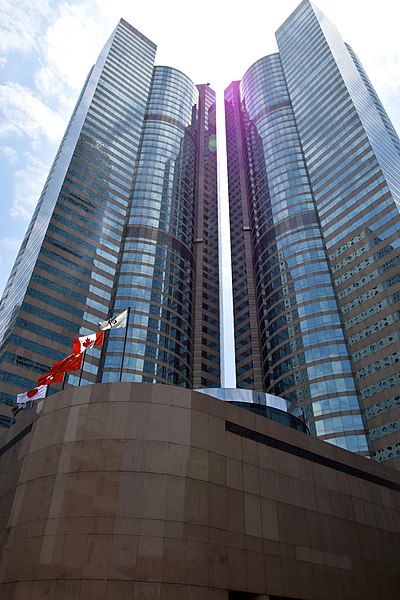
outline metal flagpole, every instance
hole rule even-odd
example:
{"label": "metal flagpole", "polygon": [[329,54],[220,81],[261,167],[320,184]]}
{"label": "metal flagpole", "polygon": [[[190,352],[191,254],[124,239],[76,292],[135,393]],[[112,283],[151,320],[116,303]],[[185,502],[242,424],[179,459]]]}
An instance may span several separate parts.
{"label": "metal flagpole", "polygon": [[82,377],[83,369],[85,361],[86,353],[86,349],[83,353],[83,355],[81,367],[79,379],[78,386],[82,385],[81,384],[81,381]]}
{"label": "metal flagpole", "polygon": [[99,367],[97,370],[96,381],[97,383],[101,382],[101,374],[103,370],[104,366],[105,358],[105,350],[108,344],[111,327],[110,329],[104,330],[102,331],[104,332],[103,343],[101,347],[101,354],[99,363]]}
{"label": "metal flagpole", "polygon": [[124,340],[123,351],[122,356],[120,373],[119,382],[123,381],[122,380],[123,367],[124,363],[125,354],[127,337],[128,332],[129,322],[131,307],[128,307],[127,311],[127,317],[125,335]]}

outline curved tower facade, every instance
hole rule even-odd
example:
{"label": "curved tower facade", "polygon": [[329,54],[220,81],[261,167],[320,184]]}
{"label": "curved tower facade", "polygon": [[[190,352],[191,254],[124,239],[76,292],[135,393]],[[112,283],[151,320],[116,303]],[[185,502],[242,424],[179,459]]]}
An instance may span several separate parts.
{"label": "curved tower facade", "polygon": [[[195,368],[198,372],[195,383],[201,387],[214,381],[219,383],[219,365],[214,363],[215,372],[209,373],[201,353],[208,350],[219,361],[219,327],[214,328],[208,339],[194,338],[196,294],[195,287],[203,270],[203,262],[199,262],[196,240],[197,229],[204,224],[197,219],[198,201],[198,174],[204,170],[205,155],[197,149],[208,131],[199,109],[203,108],[207,113],[215,111],[215,96],[208,88],[211,102],[204,104],[204,89],[199,90],[185,74],[168,67],[155,67],[145,114],[141,143],[125,227],[118,275],[114,292],[114,312],[119,313],[130,305],[131,311],[122,380],[155,383],[171,383],[185,387],[192,387]],[[102,381],[119,381],[125,329],[111,331],[104,358]],[[207,180],[216,212],[216,168]],[[212,313],[218,315],[218,294],[214,294]],[[206,236],[203,244],[213,247],[213,238]],[[199,349],[200,365],[195,364],[195,352]],[[215,148],[212,159],[216,162]],[[217,229],[215,221],[212,233]]]}
{"label": "curved tower facade", "polygon": [[[399,357],[398,319],[399,231],[400,148],[398,138],[355,54],[341,39],[336,30],[310,1],[304,0],[277,32],[279,53],[257,61],[239,82],[235,82],[226,90],[227,140],[233,131],[239,140],[228,164],[232,234],[232,266],[243,262],[250,281],[248,293],[233,280],[234,294],[238,386],[256,388],[257,371],[261,369],[263,390],[291,399],[293,413],[302,412],[311,431],[329,442],[397,464],[400,455],[398,377],[395,365]],[[246,303],[249,336],[257,329],[260,342],[243,346],[239,307]]]}
{"label": "curved tower facade", "polygon": [[[359,408],[357,392],[327,257],[294,115],[279,54],[275,54],[259,60],[246,72],[240,85],[233,84],[229,101],[240,105],[246,152],[246,173],[249,203],[241,208],[247,221],[252,251],[248,257],[247,271],[253,272],[255,291],[256,320],[249,324],[250,331],[259,331],[261,370],[263,374],[262,389],[282,396],[292,402],[291,409],[295,414],[303,414],[311,432],[334,443],[359,452],[368,452],[365,430]],[[258,388],[243,384],[246,373],[238,372],[238,386]],[[231,215],[243,204],[231,201]],[[239,290],[235,290],[234,305],[237,312]],[[238,328],[241,314],[235,313],[235,323]]]}

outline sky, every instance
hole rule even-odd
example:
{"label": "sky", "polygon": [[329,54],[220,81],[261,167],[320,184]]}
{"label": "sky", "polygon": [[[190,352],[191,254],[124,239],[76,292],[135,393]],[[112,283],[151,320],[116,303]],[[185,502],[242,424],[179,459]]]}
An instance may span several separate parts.
{"label": "sky", "polygon": [[[261,57],[276,51],[275,32],[298,4],[300,0],[248,0],[244,3],[236,0],[203,0],[197,3],[180,0],[153,0],[146,2],[131,0],[0,0],[0,291],[1,295],[57,149],[86,76],[121,16],[158,45],[156,64],[174,67],[184,72],[196,83],[210,83],[221,101],[223,92],[231,81],[241,79],[248,68]],[[316,0],[316,4],[336,26],[344,39],[353,47],[377,91],[396,129],[400,133],[400,46],[398,40],[398,25],[400,21],[400,3],[396,0]]]}

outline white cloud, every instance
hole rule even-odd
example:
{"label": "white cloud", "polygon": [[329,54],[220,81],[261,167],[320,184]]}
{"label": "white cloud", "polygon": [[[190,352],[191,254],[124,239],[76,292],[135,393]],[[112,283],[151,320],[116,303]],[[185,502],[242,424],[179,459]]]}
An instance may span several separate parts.
{"label": "white cloud", "polygon": [[3,54],[10,51],[22,53],[27,53],[37,48],[37,40],[40,36],[46,20],[51,13],[51,11],[48,0],[17,0],[2,0],[1,5],[0,38],[0,50]]}
{"label": "white cloud", "polygon": [[28,71],[33,78],[34,86],[19,77],[0,86],[0,137],[14,136],[20,139],[25,138],[36,151],[43,146],[43,137],[50,142],[59,141],[65,128],[80,90],[90,68],[96,59],[104,39],[104,34],[94,14],[89,15],[93,2],[72,3],[55,0],[21,0],[17,2],[10,0],[2,0],[2,19],[0,23],[0,49],[5,57],[0,59],[0,69],[16,59],[11,59],[12,53],[17,51],[36,61],[36,71],[30,64],[29,71],[24,70],[24,63],[20,62],[16,75],[23,75]]}
{"label": "white cloud", "polygon": [[49,25],[40,43],[40,47],[42,58],[42,64],[35,74],[35,82],[38,92],[44,97],[52,98],[57,97],[58,102],[70,107],[72,100],[75,101],[89,70],[96,60],[102,44],[104,35],[100,25],[88,12],[90,4],[73,5],[63,2],[59,7],[58,16]]}
{"label": "white cloud", "polygon": [[39,145],[41,136],[45,136],[49,142],[54,142],[60,139],[65,127],[65,120],[42,101],[30,90],[17,83],[12,82],[0,86],[0,105],[3,118],[0,124],[0,137],[8,135],[16,135],[20,137],[24,136],[30,139],[36,147]]}
{"label": "white cloud", "polygon": [[23,169],[19,170],[14,173],[13,194],[13,202],[10,211],[11,217],[18,218],[29,219],[36,205],[45,182],[49,167],[33,156],[29,156],[26,165]]}
{"label": "white cloud", "polygon": [[15,164],[18,162],[19,158],[18,159],[18,154],[15,149],[9,146],[0,146],[0,153],[3,154],[10,164]]}
{"label": "white cloud", "polygon": [[21,239],[16,237],[6,237],[4,238],[0,238],[0,260],[6,254],[15,254],[19,248],[21,244]]}

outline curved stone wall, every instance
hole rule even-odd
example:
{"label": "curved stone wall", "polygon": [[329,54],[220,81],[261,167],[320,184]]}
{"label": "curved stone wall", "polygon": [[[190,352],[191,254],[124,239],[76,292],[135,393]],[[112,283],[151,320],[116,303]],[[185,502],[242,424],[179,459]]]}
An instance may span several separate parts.
{"label": "curved stone wall", "polygon": [[254,598],[244,593],[321,600],[350,597],[355,600],[385,600],[396,597],[400,545],[399,504],[400,476],[397,472],[209,396],[170,386],[126,383],[112,383],[67,389],[37,404],[38,412],[23,410],[15,427],[0,436],[0,597],[4,600],[46,599],[59,600],[229,600],[228,589],[240,592],[235,598]]}

